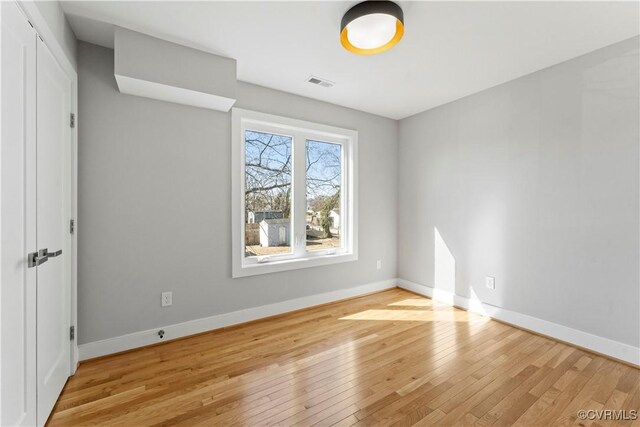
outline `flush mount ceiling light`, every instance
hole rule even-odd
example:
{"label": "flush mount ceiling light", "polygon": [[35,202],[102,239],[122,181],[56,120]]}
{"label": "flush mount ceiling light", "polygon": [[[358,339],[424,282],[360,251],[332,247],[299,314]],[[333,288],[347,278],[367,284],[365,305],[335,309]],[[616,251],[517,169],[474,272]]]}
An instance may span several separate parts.
{"label": "flush mount ceiling light", "polygon": [[381,0],[368,0],[354,6],[346,12],[341,21],[341,32],[340,37],[343,47],[353,53],[367,55],[381,53],[391,48],[399,42],[404,32],[404,19],[403,12],[399,5],[391,1]]}

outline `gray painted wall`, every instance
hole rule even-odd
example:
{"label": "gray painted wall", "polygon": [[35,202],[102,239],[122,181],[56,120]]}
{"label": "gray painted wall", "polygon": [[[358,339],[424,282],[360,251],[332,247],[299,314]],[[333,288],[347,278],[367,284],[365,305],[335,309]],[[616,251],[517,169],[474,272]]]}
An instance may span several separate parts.
{"label": "gray painted wall", "polygon": [[77,58],[76,51],[77,43],[75,35],[63,12],[59,1],[34,1],[34,3],[45,20],[74,68],[77,68]]}
{"label": "gray painted wall", "polygon": [[[398,257],[399,277],[425,285],[440,287],[466,297],[476,296],[484,302],[636,346],[640,345],[639,210],[639,38],[633,38],[401,121],[399,133],[399,216]],[[455,289],[448,288],[447,279],[434,283],[434,275],[440,271],[434,264],[434,231],[436,227],[455,262]],[[496,290],[485,288],[484,277],[496,276]]]}
{"label": "gray painted wall", "polygon": [[[78,307],[80,344],[156,327],[392,278],[396,277],[397,183],[397,122],[357,111],[244,83],[238,86],[238,107],[359,130],[359,260],[355,262],[240,279],[231,279],[230,180],[230,114],[120,94],[116,86],[112,50],[81,42],[78,46],[79,100],[79,236]],[[161,291],[173,291],[173,307],[160,308]],[[375,269],[377,259],[382,259],[382,270]]]}
{"label": "gray painted wall", "polygon": [[[113,75],[113,51],[85,43],[79,43],[79,340],[81,344],[133,332],[396,277],[447,290],[501,307],[636,346],[640,344],[638,303],[640,299],[639,176],[638,38],[634,38],[401,121],[395,121],[241,82],[238,88],[238,107],[359,130],[360,254],[359,262],[238,279],[230,278],[230,114],[119,94]],[[447,247],[437,253],[455,258],[455,285],[445,278],[435,283],[434,234],[436,227]],[[174,291],[174,306],[162,309],[159,304],[161,291]],[[496,290],[485,289],[484,276],[496,276]],[[376,259],[382,259],[383,270],[376,270]]]}

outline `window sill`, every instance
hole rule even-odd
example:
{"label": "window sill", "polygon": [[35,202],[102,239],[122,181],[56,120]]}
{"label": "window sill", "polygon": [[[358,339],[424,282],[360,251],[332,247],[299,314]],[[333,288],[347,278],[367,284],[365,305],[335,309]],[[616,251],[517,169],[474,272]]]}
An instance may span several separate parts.
{"label": "window sill", "polygon": [[234,266],[232,277],[235,278],[266,274],[315,267],[353,261],[357,261],[357,254],[351,253],[336,254],[310,257],[308,258],[299,258],[287,260],[273,261],[266,263],[261,263],[238,266]]}

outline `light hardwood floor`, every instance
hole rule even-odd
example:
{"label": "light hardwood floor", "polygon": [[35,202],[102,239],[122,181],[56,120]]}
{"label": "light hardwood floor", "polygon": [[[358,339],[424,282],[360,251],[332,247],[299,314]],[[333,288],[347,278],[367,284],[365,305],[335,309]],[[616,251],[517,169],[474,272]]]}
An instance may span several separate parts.
{"label": "light hardwood floor", "polygon": [[640,371],[597,355],[396,289],[304,310],[83,363],[68,382],[49,421],[50,426],[100,424],[115,426],[172,425],[220,426],[243,425],[335,425],[346,426],[425,425],[640,425],[640,421],[593,421],[576,419],[578,409],[640,410]]}

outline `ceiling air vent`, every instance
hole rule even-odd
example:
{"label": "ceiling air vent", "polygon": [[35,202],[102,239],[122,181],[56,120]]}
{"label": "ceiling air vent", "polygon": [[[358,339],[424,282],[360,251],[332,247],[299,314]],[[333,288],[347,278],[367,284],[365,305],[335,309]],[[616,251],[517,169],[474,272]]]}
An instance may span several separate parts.
{"label": "ceiling air vent", "polygon": [[334,86],[335,83],[328,80],[313,76],[310,76],[306,81],[315,85],[317,85],[325,87],[330,87]]}

